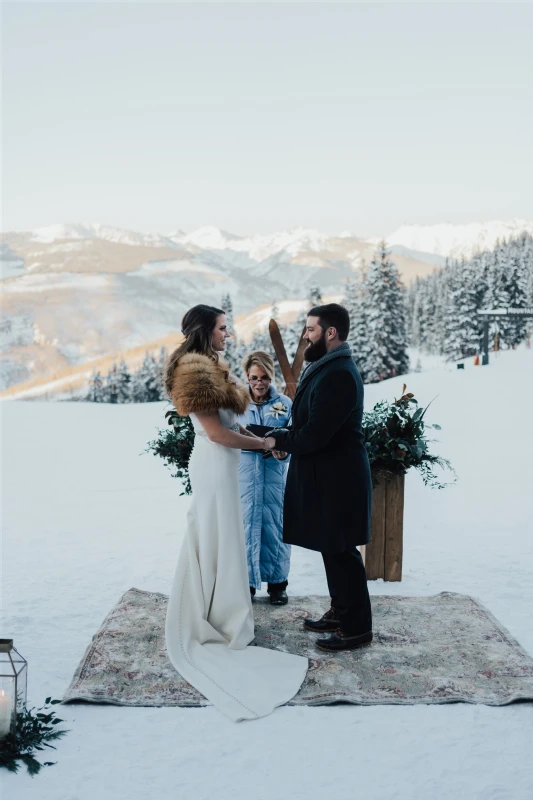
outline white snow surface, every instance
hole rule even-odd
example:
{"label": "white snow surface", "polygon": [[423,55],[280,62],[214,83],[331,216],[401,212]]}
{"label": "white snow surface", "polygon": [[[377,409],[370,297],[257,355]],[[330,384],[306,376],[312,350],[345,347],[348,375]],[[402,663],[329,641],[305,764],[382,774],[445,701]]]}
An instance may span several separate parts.
{"label": "white snow surface", "polygon": [[[71,705],[59,710],[70,731],[52,755],[58,763],[31,780],[24,772],[2,775],[6,800],[190,800],[269,800],[274,796],[301,800],[532,800],[533,786],[531,751],[533,716],[531,703],[496,708],[456,704],[439,706],[383,706],[285,707],[256,722],[233,724],[214,709],[147,708]],[[179,497],[180,487],[158,458],[140,454],[163,422],[164,404],[112,406],[77,403],[12,402],[2,406],[6,471],[3,479],[4,629],[29,661],[29,700],[38,705],[48,694],[60,698],[93,635],[119,596],[130,587],[168,592],[183,534],[189,499]],[[447,590],[477,596],[533,655],[532,439],[529,410],[533,388],[533,349],[501,353],[487,368],[468,364],[463,372],[444,366],[366,387],[366,408],[383,398],[399,397],[404,380],[423,404],[437,397],[426,417],[441,424],[439,451],[452,460],[460,477],[456,485],[441,491],[426,489],[415,472],[408,473],[406,484],[404,576],[402,583],[371,582],[371,594],[430,595]],[[289,594],[327,594],[320,554],[294,547]]]}

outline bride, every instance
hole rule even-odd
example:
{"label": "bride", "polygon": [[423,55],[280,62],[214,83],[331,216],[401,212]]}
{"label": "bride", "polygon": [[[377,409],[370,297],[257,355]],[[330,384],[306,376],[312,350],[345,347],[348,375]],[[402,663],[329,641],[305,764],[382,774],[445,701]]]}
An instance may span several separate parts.
{"label": "bride", "polygon": [[249,586],[238,477],[240,449],[265,450],[265,441],[252,435],[236,423],[237,415],[243,414],[250,402],[248,391],[232,379],[219,356],[229,335],[224,312],[211,306],[197,305],[185,314],[181,325],[185,340],[172,354],[167,367],[166,388],[179,414],[190,415],[195,431],[195,443],[189,466],[193,497],[187,520],[187,529],[170,594],[166,622],[166,641],[169,658],[178,672],[231,720],[255,719],[270,713],[278,706],[288,702],[298,691],[307,671],[307,658],[249,645],[254,637],[254,622]]}

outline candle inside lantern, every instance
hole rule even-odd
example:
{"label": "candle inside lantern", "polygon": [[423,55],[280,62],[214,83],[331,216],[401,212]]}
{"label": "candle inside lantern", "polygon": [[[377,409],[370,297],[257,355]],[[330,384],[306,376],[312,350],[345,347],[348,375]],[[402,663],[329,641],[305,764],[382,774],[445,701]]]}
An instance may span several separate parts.
{"label": "candle inside lantern", "polygon": [[11,699],[8,695],[5,694],[4,690],[0,690],[0,739],[10,733],[11,725],[12,708]]}

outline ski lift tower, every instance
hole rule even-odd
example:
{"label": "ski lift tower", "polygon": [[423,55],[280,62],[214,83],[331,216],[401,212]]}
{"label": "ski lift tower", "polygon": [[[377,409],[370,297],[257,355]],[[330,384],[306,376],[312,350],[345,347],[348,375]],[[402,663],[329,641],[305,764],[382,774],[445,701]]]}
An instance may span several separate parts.
{"label": "ski lift tower", "polygon": [[482,352],[482,365],[489,365],[489,322],[491,318],[509,317],[518,318],[533,318],[533,306],[518,308],[481,309],[476,313],[482,317],[483,323]]}

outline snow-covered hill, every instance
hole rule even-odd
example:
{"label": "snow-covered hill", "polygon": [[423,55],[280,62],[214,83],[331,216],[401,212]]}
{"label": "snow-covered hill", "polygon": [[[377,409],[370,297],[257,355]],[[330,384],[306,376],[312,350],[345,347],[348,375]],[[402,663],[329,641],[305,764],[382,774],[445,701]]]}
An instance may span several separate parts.
{"label": "snow-covered hill", "polygon": [[[347,231],[336,235],[327,234],[318,230],[301,227],[261,235],[240,236],[213,226],[202,227],[189,233],[179,231],[165,235],[154,233],[141,233],[98,223],[73,223],[52,225],[38,228],[26,234],[32,242],[44,244],[90,239],[96,239],[135,246],[165,247],[178,245],[188,249],[212,250],[217,251],[224,250],[247,254],[251,260],[257,263],[283,252],[290,256],[327,250],[343,239],[375,245],[379,239],[358,237]],[[384,237],[390,246],[398,246],[421,256],[433,255],[456,258],[467,257],[483,249],[492,249],[498,240],[507,239],[525,231],[533,234],[533,220],[514,219],[505,221],[497,220],[463,224],[442,223],[433,225],[404,224]]]}
{"label": "snow-covered hill", "polygon": [[[273,302],[283,303],[289,317],[305,304],[310,285],[318,285],[324,295],[342,297],[345,283],[363,261],[371,261],[378,241],[361,238],[348,232],[332,235],[304,227],[258,235],[240,236],[210,226],[186,234],[179,231],[166,235],[136,232],[97,223],[72,223],[47,226],[26,232],[4,234],[1,254],[3,259],[4,330],[9,334],[0,345],[3,357],[0,390],[29,379],[46,376],[53,380],[57,374],[73,366],[142,345],[176,332],[185,309],[201,301],[219,306],[223,295],[231,294],[235,313],[242,324],[240,335],[250,335],[253,319],[261,319]],[[522,230],[533,230],[531,221],[481,223],[468,226],[404,226],[388,237],[395,262],[407,283],[443,265],[446,256],[466,254]],[[21,317],[26,321],[28,331],[38,330],[40,339],[14,341],[9,331],[18,330]]]}
{"label": "snow-covered hill", "polygon": [[[101,705],[66,705],[60,713],[70,731],[53,754],[54,766],[33,779],[24,773],[2,775],[4,795],[22,800],[186,800],[266,800],[277,793],[294,800],[531,800],[533,789],[530,749],[533,733],[531,703],[495,708],[474,705],[283,707],[265,719],[234,725],[212,708],[124,708]],[[184,531],[189,502],[160,460],[141,452],[163,422],[164,404],[110,406],[79,403],[12,403],[3,405],[5,474],[3,485],[4,629],[29,661],[29,701],[37,706],[48,696],[61,697],[95,632],[120,595],[131,587],[168,593]],[[439,491],[426,489],[412,470],[406,480],[403,582],[397,583],[370,582],[371,595],[431,595],[448,590],[476,596],[533,656],[533,553],[531,545],[531,489],[533,477],[530,449],[525,445],[533,386],[533,349],[500,353],[488,367],[438,368],[366,387],[366,409],[379,400],[399,396],[403,379],[423,404],[438,396],[427,413],[428,421],[440,423],[438,451],[451,459],[459,475],[458,485]],[[293,547],[289,596],[328,593],[320,554]]]}
{"label": "snow-covered hill", "polygon": [[497,242],[514,237],[525,231],[533,235],[533,221],[516,219],[508,221],[496,221],[473,223],[465,225],[455,225],[447,223],[426,226],[412,225],[403,225],[386,238],[389,245],[401,245],[419,253],[435,254],[444,257],[459,259],[463,256],[466,260],[475,253],[493,249]]}
{"label": "snow-covered hill", "polygon": [[259,262],[268,258],[275,254],[285,253],[290,256],[295,256],[302,252],[317,252],[326,248],[331,236],[312,229],[299,228],[278,232],[268,235],[260,235],[245,237],[240,237],[214,227],[205,227],[183,236],[173,236],[173,241],[180,244],[187,245],[193,244],[203,249],[216,250],[228,250],[247,254],[252,261]]}
{"label": "snow-covered hill", "polygon": [[47,244],[72,240],[96,239],[135,246],[143,245],[153,247],[172,246],[172,239],[156,234],[145,234],[98,223],[77,223],[72,224],[59,224],[42,227],[35,229],[31,232],[30,241],[39,243]]}

